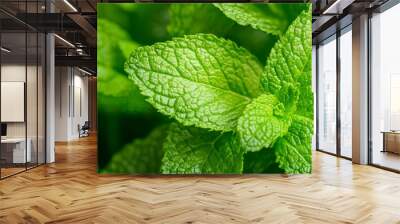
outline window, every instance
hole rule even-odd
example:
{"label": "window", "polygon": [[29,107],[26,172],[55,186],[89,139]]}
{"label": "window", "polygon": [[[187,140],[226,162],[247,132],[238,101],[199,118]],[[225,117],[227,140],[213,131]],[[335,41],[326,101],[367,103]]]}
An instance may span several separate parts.
{"label": "window", "polygon": [[[46,56],[45,47],[46,42],[45,35],[38,30],[31,28],[11,15],[0,12],[0,16],[11,23],[0,23],[0,84],[1,95],[0,114],[1,131],[0,158],[0,179],[10,176],[45,163],[45,70],[45,60]],[[32,2],[19,2],[18,6],[22,10],[21,13],[36,13],[40,11],[40,6],[44,4],[43,0]],[[0,6],[4,6],[1,1]]]}
{"label": "window", "polygon": [[320,44],[318,50],[318,109],[318,149],[324,151],[332,153],[336,153],[336,83],[336,78],[337,74],[336,69],[336,36],[333,36],[324,43]]}
{"label": "window", "polygon": [[372,145],[370,157],[373,164],[397,170],[400,170],[400,103],[399,99],[400,93],[400,65],[399,60],[400,44],[399,46],[400,32],[396,28],[400,19],[400,5],[397,5],[381,13],[373,15],[371,19],[371,61],[371,77],[370,120],[371,122],[370,129]]}
{"label": "window", "polygon": [[340,154],[345,157],[352,158],[352,38],[351,25],[342,31],[340,38],[340,145]]}

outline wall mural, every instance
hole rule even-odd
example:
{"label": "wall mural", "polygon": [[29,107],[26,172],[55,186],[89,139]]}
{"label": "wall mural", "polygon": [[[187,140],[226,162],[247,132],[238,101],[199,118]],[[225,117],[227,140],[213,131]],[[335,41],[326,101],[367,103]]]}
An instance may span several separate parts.
{"label": "wall mural", "polygon": [[231,174],[254,173],[283,173],[294,174],[311,172],[311,140],[313,132],[313,96],[311,84],[311,19],[311,4],[296,3],[290,4],[280,3],[188,3],[184,4],[124,3],[98,3],[98,118],[99,122],[98,159],[98,171],[102,173],[123,174]]}

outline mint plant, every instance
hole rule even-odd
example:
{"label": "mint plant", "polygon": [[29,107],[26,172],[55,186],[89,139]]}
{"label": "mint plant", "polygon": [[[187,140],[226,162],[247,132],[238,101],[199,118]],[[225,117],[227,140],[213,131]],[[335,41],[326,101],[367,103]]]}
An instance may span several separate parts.
{"label": "mint plant", "polygon": [[[279,4],[269,4],[266,11],[261,10],[257,4],[220,4],[191,4],[187,12],[181,8],[186,6],[174,5],[171,9],[171,21],[167,30],[175,36],[170,40],[155,43],[151,45],[135,47],[125,63],[125,71],[134,84],[132,88],[138,88],[142,96],[160,113],[170,118],[172,122],[169,125],[154,129],[147,138],[134,140],[113,157],[108,167],[110,171],[132,173],[151,172],[155,173],[160,172],[168,174],[270,172],[301,173],[311,173],[311,138],[313,131],[313,95],[311,87],[311,16],[309,4],[287,5]],[[254,29],[273,35],[277,40],[270,51],[265,64],[261,63],[258,57],[228,38],[228,31],[235,23],[241,26],[250,26]],[[202,23],[196,27],[192,26],[196,21],[180,21],[180,16],[198,10],[204,12],[209,11],[211,16],[207,17],[207,21],[218,21],[217,28],[209,28]],[[130,161],[132,157],[139,158],[148,165],[132,165],[136,161]],[[289,6],[294,9],[285,14],[285,9]],[[142,170],[144,166],[151,166]]]}

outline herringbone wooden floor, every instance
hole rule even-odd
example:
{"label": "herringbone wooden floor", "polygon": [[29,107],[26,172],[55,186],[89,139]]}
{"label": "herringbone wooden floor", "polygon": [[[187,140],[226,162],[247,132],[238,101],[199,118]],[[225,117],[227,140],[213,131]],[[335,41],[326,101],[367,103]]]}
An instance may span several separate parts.
{"label": "herringbone wooden floor", "polygon": [[189,177],[171,177],[105,176],[96,174],[96,139],[92,137],[80,141],[57,145],[57,163],[40,167],[7,179],[0,181],[0,223],[211,223],[371,223],[375,224],[400,223],[400,175],[367,166],[352,165],[351,162],[318,152],[314,154],[314,169],[312,175],[297,175],[293,176],[271,175],[230,176],[206,177],[195,176]]}

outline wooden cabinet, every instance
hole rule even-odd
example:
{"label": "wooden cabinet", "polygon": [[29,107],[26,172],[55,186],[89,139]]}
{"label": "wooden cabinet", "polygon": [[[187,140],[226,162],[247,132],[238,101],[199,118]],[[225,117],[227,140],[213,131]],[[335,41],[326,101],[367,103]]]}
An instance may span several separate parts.
{"label": "wooden cabinet", "polygon": [[383,152],[390,152],[400,154],[400,132],[382,132],[383,134]]}

